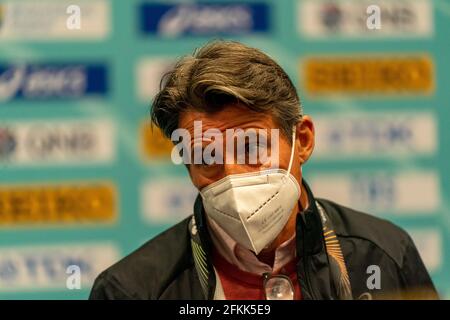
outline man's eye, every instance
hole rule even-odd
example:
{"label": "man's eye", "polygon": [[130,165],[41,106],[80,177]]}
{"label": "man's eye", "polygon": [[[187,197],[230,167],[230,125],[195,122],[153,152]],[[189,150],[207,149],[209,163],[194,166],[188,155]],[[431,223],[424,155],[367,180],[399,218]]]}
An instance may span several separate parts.
{"label": "man's eye", "polygon": [[210,166],[214,164],[212,161],[209,161],[205,159],[202,157],[202,161],[201,165],[204,166]]}
{"label": "man's eye", "polygon": [[206,154],[203,149],[202,156],[202,161],[201,165],[204,166],[211,166],[221,163],[221,159],[222,155],[220,152],[216,152],[216,151],[214,148],[210,153],[206,152]]}
{"label": "man's eye", "polygon": [[247,154],[251,154],[255,153],[262,152],[267,148],[265,144],[261,143],[251,143],[245,145],[245,151]]}
{"label": "man's eye", "polygon": [[245,152],[248,154],[255,152],[258,150],[258,144],[254,143],[250,144],[247,143],[245,146]]}

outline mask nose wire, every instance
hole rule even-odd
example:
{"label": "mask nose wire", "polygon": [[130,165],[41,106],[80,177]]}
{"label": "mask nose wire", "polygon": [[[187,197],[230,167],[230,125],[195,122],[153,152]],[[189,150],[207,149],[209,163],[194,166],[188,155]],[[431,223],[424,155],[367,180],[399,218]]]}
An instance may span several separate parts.
{"label": "mask nose wire", "polygon": [[294,153],[295,142],[296,126],[294,126],[292,131],[292,144],[291,151],[290,160],[287,172],[287,177],[290,173],[293,161]]}

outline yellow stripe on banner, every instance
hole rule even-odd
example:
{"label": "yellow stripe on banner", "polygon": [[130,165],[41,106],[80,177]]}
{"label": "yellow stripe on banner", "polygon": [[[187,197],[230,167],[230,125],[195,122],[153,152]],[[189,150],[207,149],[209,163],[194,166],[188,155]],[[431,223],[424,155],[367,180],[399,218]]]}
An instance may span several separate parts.
{"label": "yellow stripe on banner", "polygon": [[156,161],[170,161],[171,157],[171,153],[174,146],[170,139],[166,138],[163,134],[161,130],[156,126],[152,128],[148,122],[143,122],[140,129],[141,141],[141,149],[145,160]]}
{"label": "yellow stripe on banner", "polygon": [[306,59],[303,66],[300,67],[304,74],[304,83],[306,91],[309,95],[338,94],[420,94],[430,93],[434,87],[434,69],[432,60],[427,55],[409,56],[394,56],[377,56],[343,57],[338,56],[332,57],[314,57]]}
{"label": "yellow stripe on banner", "polygon": [[40,185],[40,184],[0,186],[0,225],[55,224],[66,224],[92,222],[92,223],[105,222],[110,222],[114,220],[116,216],[116,192],[113,184],[108,182],[72,183]]}

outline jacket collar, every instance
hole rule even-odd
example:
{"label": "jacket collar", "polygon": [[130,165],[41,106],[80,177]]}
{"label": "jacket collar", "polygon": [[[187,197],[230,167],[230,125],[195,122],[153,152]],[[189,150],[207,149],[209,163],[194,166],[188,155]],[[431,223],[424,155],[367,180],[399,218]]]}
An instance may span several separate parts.
{"label": "jacket collar", "polygon": [[322,224],[319,211],[314,196],[305,180],[303,178],[302,184],[306,191],[309,205],[305,210],[297,215],[296,226],[297,256],[301,257],[305,255],[311,255],[319,253],[323,250],[323,239]]}

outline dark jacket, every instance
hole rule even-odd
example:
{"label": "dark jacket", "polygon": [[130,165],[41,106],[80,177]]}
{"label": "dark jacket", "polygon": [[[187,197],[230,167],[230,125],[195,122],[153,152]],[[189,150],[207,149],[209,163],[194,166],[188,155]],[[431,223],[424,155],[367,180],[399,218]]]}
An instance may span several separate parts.
{"label": "dark jacket", "polygon": [[[297,272],[303,299],[390,299],[425,298],[438,299],[437,294],[429,275],[410,236],[403,230],[389,222],[342,206],[324,199],[315,199],[308,187],[304,182],[310,204],[307,210],[297,216]],[[216,281],[211,260],[211,243],[205,223],[201,198],[197,197],[194,207],[194,215],[187,218],[146,243],[138,249],[100,274],[95,281],[89,299],[213,299]],[[329,232],[338,241],[345,263],[339,263],[335,253],[327,248]],[[379,282],[373,279],[379,275]],[[349,286],[344,286],[346,278]]]}

